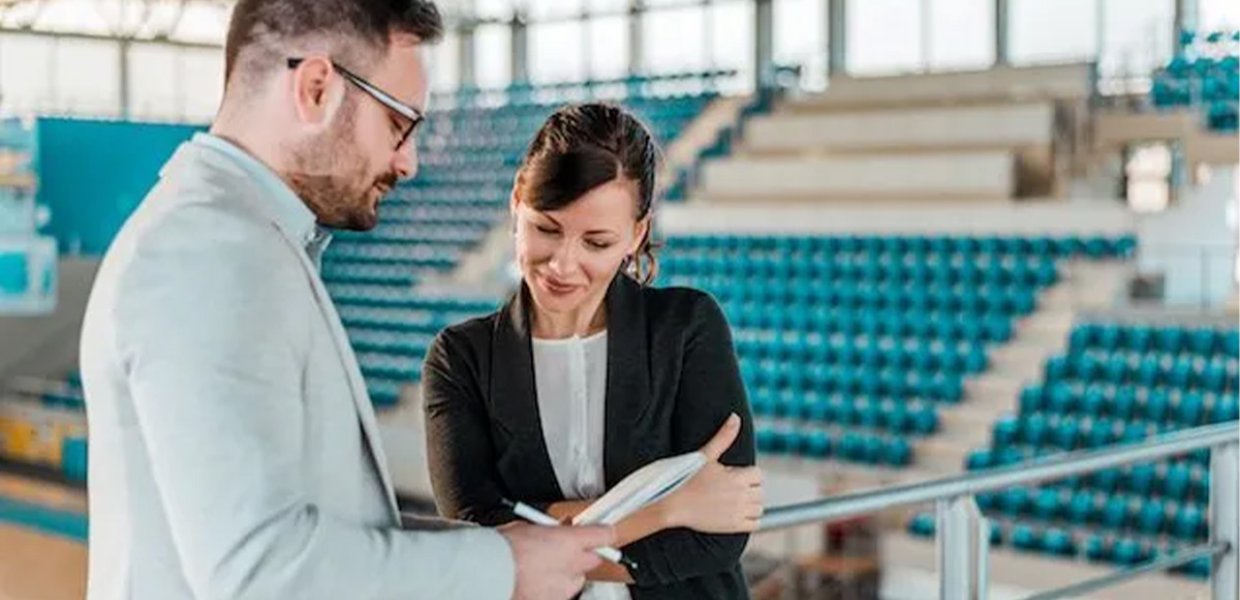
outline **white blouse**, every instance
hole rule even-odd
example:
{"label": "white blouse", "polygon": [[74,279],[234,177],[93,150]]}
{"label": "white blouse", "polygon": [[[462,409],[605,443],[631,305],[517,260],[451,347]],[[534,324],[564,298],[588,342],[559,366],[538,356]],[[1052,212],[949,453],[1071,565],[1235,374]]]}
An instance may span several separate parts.
{"label": "white blouse", "polygon": [[[605,410],[607,368],[607,331],[586,338],[574,337],[556,340],[533,339],[533,354],[536,390],[541,424],[554,472],[564,497],[568,499],[587,499],[600,497],[606,490],[603,467]],[[627,586],[618,583],[589,583],[581,596],[584,600],[630,600]]]}

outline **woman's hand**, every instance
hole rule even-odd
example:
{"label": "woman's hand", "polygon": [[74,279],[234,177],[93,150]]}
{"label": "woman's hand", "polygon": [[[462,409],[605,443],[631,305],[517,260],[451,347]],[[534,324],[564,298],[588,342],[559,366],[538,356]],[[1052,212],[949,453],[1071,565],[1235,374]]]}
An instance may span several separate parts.
{"label": "woman's hand", "polygon": [[686,484],[659,502],[664,521],[670,527],[685,527],[703,533],[717,534],[751,532],[756,529],[763,512],[760,469],[756,467],[735,467],[719,464],[719,458],[734,442],[740,430],[740,418],[733,413],[711,440],[700,449],[707,459],[707,464]]}

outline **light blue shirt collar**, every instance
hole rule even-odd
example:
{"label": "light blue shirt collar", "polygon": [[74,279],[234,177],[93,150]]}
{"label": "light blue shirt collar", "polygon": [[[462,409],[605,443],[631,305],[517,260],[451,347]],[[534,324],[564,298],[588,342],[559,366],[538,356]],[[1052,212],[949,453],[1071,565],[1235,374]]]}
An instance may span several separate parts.
{"label": "light blue shirt collar", "polygon": [[261,186],[274,207],[277,224],[291,234],[301,243],[316,266],[320,266],[322,255],[331,240],[330,233],[317,225],[315,216],[304,203],[282,179],[269,167],[235,144],[213,134],[200,132],[193,136],[192,143],[210,148],[230,158]]}

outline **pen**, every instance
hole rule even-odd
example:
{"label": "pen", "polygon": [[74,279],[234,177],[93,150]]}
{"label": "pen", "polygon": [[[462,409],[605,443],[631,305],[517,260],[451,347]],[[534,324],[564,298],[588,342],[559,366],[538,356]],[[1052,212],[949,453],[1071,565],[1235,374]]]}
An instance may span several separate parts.
{"label": "pen", "polygon": [[[537,525],[550,526],[564,525],[552,517],[532,507],[520,502],[516,502],[506,499],[501,499],[505,506],[513,511],[517,516]],[[623,555],[619,550],[610,547],[595,548],[595,553],[606,560],[623,566],[632,571],[637,570],[637,564]]]}

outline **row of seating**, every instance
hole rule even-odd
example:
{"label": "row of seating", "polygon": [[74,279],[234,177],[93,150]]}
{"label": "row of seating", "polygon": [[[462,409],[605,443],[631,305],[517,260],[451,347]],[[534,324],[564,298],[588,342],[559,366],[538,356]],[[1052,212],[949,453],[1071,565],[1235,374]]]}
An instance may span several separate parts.
{"label": "row of seating", "polygon": [[[1032,287],[977,287],[868,285],[842,282],[832,288],[818,288],[824,296],[814,299],[787,300],[788,295],[798,293],[791,287],[766,286],[755,282],[743,293],[746,300],[752,298],[759,302],[788,305],[790,311],[807,310],[814,305],[861,311],[939,311],[952,313],[1026,315],[1037,307],[1037,289]],[[711,280],[680,277],[663,277],[659,280],[668,286],[691,287],[708,290],[721,302],[734,304],[743,297],[733,292],[731,286],[720,289],[712,287]],[[763,323],[772,323],[793,318],[794,312],[784,316],[772,314],[762,315],[760,311],[755,317],[758,327],[768,327]]]}
{"label": "row of seating", "polygon": [[899,337],[877,331],[850,327],[848,331],[821,333],[806,333],[793,330],[757,329],[734,328],[734,344],[741,355],[758,363],[788,361],[799,363],[807,359],[811,362],[810,369],[832,366],[863,366],[872,368],[895,367],[912,367],[918,370],[944,369],[952,371],[981,372],[987,365],[986,346],[979,336],[975,339],[953,338],[949,336]]}
{"label": "row of seating", "polygon": [[1048,523],[1062,521],[1073,526],[1089,525],[1094,528],[1119,533],[1139,533],[1145,535],[1168,535],[1181,539],[1193,540],[1206,538],[1205,498],[1188,501],[1166,500],[1121,492],[1115,493],[1091,490],[1069,490],[1053,487],[1032,488],[1016,487],[997,493],[980,494],[977,498],[979,508],[992,514],[1001,514],[1010,517],[1029,517]]}
{"label": "row of seating", "polygon": [[1234,328],[1187,327],[1173,325],[1155,326],[1140,324],[1127,326],[1114,323],[1086,323],[1075,327],[1070,335],[1069,353],[1077,354],[1092,350],[1110,352],[1125,351],[1147,353],[1153,351],[1171,354],[1183,353],[1204,356],[1221,354],[1234,358],[1240,355],[1240,329]]}
{"label": "row of seating", "polygon": [[935,433],[939,427],[939,418],[937,409],[933,403],[916,401],[892,400],[877,401],[866,397],[853,397],[836,394],[825,397],[813,393],[799,394],[786,391],[779,393],[769,389],[758,389],[751,394],[750,401],[754,416],[794,420],[799,422],[829,424],[871,430],[882,430],[897,434],[923,436]]}
{"label": "row of seating", "polygon": [[324,258],[331,260],[368,260],[385,263],[402,263],[418,266],[426,266],[447,269],[455,266],[463,254],[463,250],[455,245],[447,246],[435,244],[373,243],[353,243],[333,243]]}
{"label": "row of seating", "polygon": [[945,344],[952,342],[1007,342],[1013,334],[1012,320],[1004,314],[963,314],[958,311],[937,310],[910,312],[893,309],[877,311],[857,311],[826,306],[807,307],[799,303],[785,303],[786,309],[777,316],[768,317],[763,304],[756,302],[739,303],[717,296],[718,301],[727,303],[725,313],[734,330],[736,344],[745,346],[744,350],[772,357],[813,355],[817,347],[827,345],[832,336],[882,338],[897,340],[938,340]]}
{"label": "row of seating", "polygon": [[[1159,556],[1171,556],[1192,545],[1183,541],[1158,541],[1140,536],[1092,532],[1086,529],[1049,526],[1020,521],[991,521],[989,542],[993,546],[1009,545],[1015,549],[1061,557],[1080,557],[1092,562],[1106,563],[1123,567],[1138,565]],[[907,529],[911,534],[922,537],[934,537],[936,528],[936,521],[933,513],[923,512],[911,517]],[[1197,578],[1205,578],[1210,575],[1210,559],[1197,559],[1172,571]]]}
{"label": "row of seating", "polygon": [[1197,389],[1212,392],[1227,392],[1236,390],[1237,363],[1235,359],[1219,355],[1206,359],[1183,356],[1162,356],[1157,354],[1120,352],[1112,353],[1099,352],[1063,356],[1059,354],[1047,360],[1045,368],[1045,383],[1051,386],[1064,382],[1086,384],[1099,383],[1117,386],[1128,384],[1144,388],[1167,387],[1186,390]]}
{"label": "row of seating", "polygon": [[755,444],[760,452],[775,455],[790,455],[813,459],[837,458],[844,461],[896,467],[906,466],[913,461],[913,446],[902,437],[890,437],[859,431],[849,431],[836,436],[825,430],[777,423],[759,422],[755,432]]}
{"label": "row of seating", "polygon": [[509,111],[518,111],[545,104],[548,100],[561,102],[565,99],[622,97],[626,102],[664,102],[680,98],[701,96],[704,91],[716,91],[720,82],[732,80],[739,75],[735,69],[709,69],[698,71],[687,71],[664,74],[633,74],[618,78],[590,79],[549,84],[514,83],[498,91],[459,87],[456,91],[434,94],[432,105],[459,107],[455,112],[493,110],[486,107],[497,105],[496,98]]}
{"label": "row of seating", "polygon": [[324,280],[333,282],[333,286],[348,285],[382,285],[408,288],[422,280],[429,274],[434,272],[433,269],[419,269],[400,264],[377,263],[364,260],[351,261],[329,260],[322,264],[322,275]]}
{"label": "row of seating", "polygon": [[[886,381],[893,378],[903,380],[905,375],[956,375],[981,373],[989,364],[984,346],[968,344],[946,345],[922,342],[917,345],[899,346],[844,339],[843,343],[822,346],[783,360],[763,356],[744,345],[742,372],[753,379],[754,385],[771,385],[801,388],[816,388],[829,385],[829,381],[866,381],[868,376],[873,376],[879,381]],[[817,363],[816,358],[824,360],[826,364]]]}
{"label": "row of seating", "polygon": [[915,371],[898,367],[876,369],[856,364],[847,366],[807,365],[803,363],[754,363],[752,359],[742,356],[740,360],[741,373],[746,385],[755,390],[771,389],[799,394],[817,393],[824,394],[838,393],[853,396],[867,396],[881,398],[913,398],[948,403],[958,403],[964,396],[963,374],[934,369]]}
{"label": "row of seating", "polygon": [[504,211],[505,203],[492,202],[460,203],[456,206],[451,203],[439,203],[420,206],[406,202],[399,204],[385,200],[380,207],[379,212],[382,223],[413,225],[428,227],[446,226],[451,227],[490,227],[507,215]]}
{"label": "row of seating", "polygon": [[[1005,457],[1014,456],[1010,449],[1030,449],[1022,454],[1044,455],[1073,449],[1098,448],[1121,442],[1139,442],[1152,435],[1175,431],[1186,427],[1179,423],[1157,423],[1146,421],[1125,421],[1103,417],[1099,418],[1049,417],[1036,413],[1032,415],[1018,417],[1006,416],[999,419],[994,427],[994,437],[991,448],[996,455]],[[1203,462],[1208,453],[1203,452],[1192,454]]]}
{"label": "row of seating", "polygon": [[706,250],[737,252],[756,250],[776,251],[782,254],[812,254],[820,252],[836,256],[854,254],[884,255],[927,254],[949,255],[1010,254],[1057,258],[1087,257],[1097,259],[1130,257],[1136,248],[1136,238],[1130,235],[1112,236],[974,236],[859,235],[817,236],[755,235],[748,236],[710,234],[677,236],[666,240],[669,252]]}
{"label": "row of seating", "polygon": [[828,283],[835,285],[851,281],[896,284],[970,285],[974,286],[1049,285],[1057,280],[1058,272],[1053,259],[964,260],[940,260],[946,255],[920,255],[916,258],[885,259],[880,256],[867,256],[850,259],[843,257],[820,256],[816,253],[812,255],[774,256],[739,256],[720,254],[680,254],[668,257],[660,263],[661,272],[670,277],[712,277],[716,279],[729,279],[739,293],[750,283],[777,283],[789,276],[812,277],[817,281],[806,283],[809,292],[830,290]]}
{"label": "row of seating", "polygon": [[360,306],[342,302],[338,307],[338,311],[346,327],[350,329],[359,328],[372,328],[398,332],[409,332],[434,334],[443,328],[473,315],[427,309],[392,307]]}
{"label": "row of seating", "polygon": [[1198,107],[1202,110],[1206,126],[1217,131],[1236,131],[1240,126],[1240,46],[1240,31],[1216,31],[1199,34],[1186,31],[1175,54],[1164,67],[1154,73],[1149,98],[1154,107],[1161,109],[1184,107]]}
{"label": "row of seating", "polygon": [[511,181],[503,185],[485,186],[440,186],[432,190],[416,189],[403,185],[398,185],[385,197],[382,204],[386,213],[387,208],[403,206],[413,208],[423,207],[436,208],[478,208],[489,209],[502,205],[511,194]]}
{"label": "row of seating", "polygon": [[368,232],[341,231],[336,234],[333,239],[338,243],[345,241],[363,243],[449,244],[454,245],[472,244],[489,232],[490,223],[472,223],[465,225],[448,225],[441,222],[432,224],[426,223],[407,224],[396,222],[381,225]]}
{"label": "row of seating", "polygon": [[1229,421],[1237,418],[1237,397],[1232,393],[1222,394],[1164,388],[1148,390],[1139,388],[1093,385],[1085,387],[1059,383],[1047,390],[1038,384],[1022,389],[1018,407],[1020,416],[1042,415],[1046,418],[1057,419],[1067,424],[1077,417],[1090,418],[1108,417],[1122,422],[1140,420],[1161,424],[1189,427],[1205,424]]}
{"label": "row of seating", "polygon": [[357,352],[369,352],[408,356],[412,358],[420,359],[424,357],[434,339],[434,334],[410,331],[395,331],[388,329],[381,329],[362,327],[351,327],[347,330],[352,345]]}
{"label": "row of seating", "polygon": [[[481,130],[492,127],[497,131],[523,131],[532,127],[537,128],[552,109],[568,101],[555,101],[543,103],[511,104],[496,107],[474,106],[454,106],[433,112],[427,119],[427,131],[437,131],[443,128]],[[675,97],[644,98],[638,95],[616,100],[600,100],[604,102],[617,102],[645,119],[652,120],[692,117],[700,113],[705,104],[718,95],[709,92]]]}

